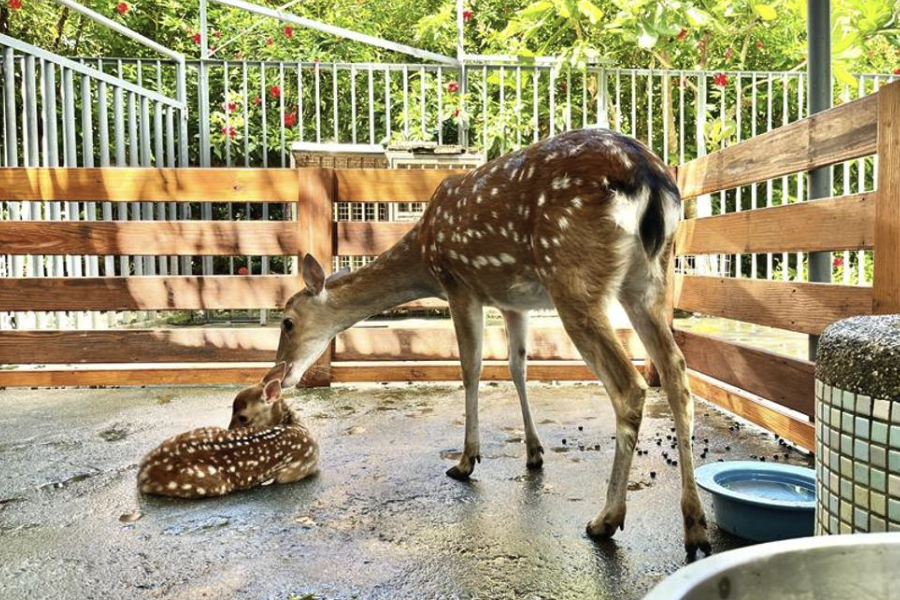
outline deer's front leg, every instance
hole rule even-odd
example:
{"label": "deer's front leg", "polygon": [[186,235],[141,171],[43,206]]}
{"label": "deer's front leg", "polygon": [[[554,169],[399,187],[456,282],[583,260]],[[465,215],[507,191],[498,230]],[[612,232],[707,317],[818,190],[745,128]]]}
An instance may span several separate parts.
{"label": "deer's front leg", "polygon": [[527,396],[526,381],[528,314],[512,311],[501,311],[504,319],[508,340],[509,368],[520,402],[523,419],[527,458],[526,464],[529,469],[541,469],[543,462],[542,455],[544,451],[533,421]]}
{"label": "deer's front leg", "polygon": [[447,471],[447,475],[458,480],[467,480],[474,469],[475,461],[480,462],[480,442],[478,426],[478,390],[482,367],[482,339],[484,322],[483,307],[479,302],[465,294],[448,294],[448,302],[457,337],[465,395],[465,436],[463,452],[458,464]]}

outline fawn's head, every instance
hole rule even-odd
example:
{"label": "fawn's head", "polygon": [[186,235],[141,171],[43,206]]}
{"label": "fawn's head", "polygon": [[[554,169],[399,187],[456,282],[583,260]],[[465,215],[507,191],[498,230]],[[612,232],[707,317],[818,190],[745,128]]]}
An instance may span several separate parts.
{"label": "fawn's head", "polygon": [[338,332],[335,312],[328,304],[326,285],[343,276],[346,272],[340,271],[326,278],[323,268],[312,255],[307,254],[303,260],[302,274],[306,288],[293,296],[287,301],[281,326],[281,331],[276,360],[287,364],[287,370],[282,382],[285,387],[296,385],[306,371],[327,348],[331,340]]}
{"label": "fawn's head", "polygon": [[228,429],[235,429],[246,427],[271,427],[277,425],[283,416],[283,407],[279,406],[282,392],[282,383],[286,370],[285,362],[280,362],[268,372],[259,383],[240,391],[233,402],[232,416]]}

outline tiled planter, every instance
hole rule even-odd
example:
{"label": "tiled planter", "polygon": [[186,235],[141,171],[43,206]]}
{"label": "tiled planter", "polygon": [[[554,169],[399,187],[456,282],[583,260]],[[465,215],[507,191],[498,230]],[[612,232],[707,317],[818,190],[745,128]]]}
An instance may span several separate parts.
{"label": "tiled planter", "polygon": [[816,455],[817,499],[816,534],[893,531],[900,531],[900,315],[874,317],[857,317],[838,322],[827,329],[821,338],[817,357],[816,378]]}

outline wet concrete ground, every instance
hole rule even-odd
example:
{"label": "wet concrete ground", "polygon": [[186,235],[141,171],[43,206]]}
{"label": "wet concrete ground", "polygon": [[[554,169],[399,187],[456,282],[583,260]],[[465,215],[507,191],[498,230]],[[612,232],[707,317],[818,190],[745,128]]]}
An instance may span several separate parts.
{"label": "wet concrete ground", "polygon": [[[193,502],[139,498],[135,491],[135,470],[142,456],[167,436],[202,425],[227,424],[235,387],[0,391],[0,465],[0,597],[13,599],[206,598],[284,599],[289,598],[588,598],[629,600],[640,598],[659,580],[686,563],[682,547],[678,469],[665,463],[671,421],[666,403],[654,393],[646,409],[639,447],[650,452],[635,458],[626,527],[613,541],[598,545],[584,536],[584,525],[600,509],[613,454],[614,413],[598,385],[531,385],[532,406],[547,453],[542,474],[527,473],[518,402],[511,385],[484,386],[481,405],[482,461],[469,484],[446,478],[463,438],[463,404],[460,386],[378,386],[295,392],[293,402],[321,440],[323,472],[316,478],[288,486],[274,485],[224,498]],[[700,402],[696,430],[698,463],[785,452],[772,437],[748,426],[732,432],[730,418]],[[712,528],[712,545],[718,553],[744,543]],[[806,458],[793,451],[789,462],[806,464]],[[705,438],[709,440],[707,457],[700,460]]]}

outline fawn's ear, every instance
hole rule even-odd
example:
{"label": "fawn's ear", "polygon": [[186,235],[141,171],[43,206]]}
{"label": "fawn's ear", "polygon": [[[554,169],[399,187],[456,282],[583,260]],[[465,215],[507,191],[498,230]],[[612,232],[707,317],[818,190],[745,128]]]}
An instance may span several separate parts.
{"label": "fawn's ear", "polygon": [[276,381],[280,382],[284,379],[286,372],[286,363],[282,360],[269,370],[264,376],[261,381],[264,385],[272,381]]}
{"label": "fawn's ear", "polygon": [[331,284],[341,279],[347,275],[351,272],[349,267],[345,267],[328,276],[326,280],[326,287]]}
{"label": "fawn's ear", "polygon": [[303,279],[308,290],[312,292],[315,297],[321,294],[324,289],[326,280],[324,271],[322,267],[314,257],[310,254],[306,254],[303,261]]}
{"label": "fawn's ear", "polygon": [[281,397],[282,389],[280,378],[266,383],[264,387],[264,391],[263,395],[266,402],[273,402],[277,400]]}

